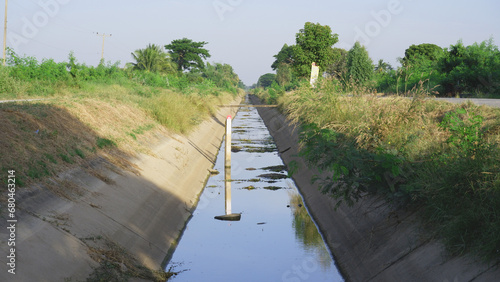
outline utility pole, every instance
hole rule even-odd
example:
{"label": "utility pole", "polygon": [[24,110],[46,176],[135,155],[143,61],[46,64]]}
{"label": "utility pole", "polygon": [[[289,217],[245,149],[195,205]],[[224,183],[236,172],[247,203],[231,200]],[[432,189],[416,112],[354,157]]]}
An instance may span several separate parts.
{"label": "utility pole", "polygon": [[102,47],[101,58],[101,62],[103,62],[104,58],[104,47],[105,39],[106,37],[110,37],[113,35],[111,34],[108,35],[104,33],[103,34],[99,34],[98,32],[95,33],[99,36],[102,36],[103,38]]}
{"label": "utility pole", "polygon": [[5,67],[6,63],[6,48],[7,30],[7,18],[8,4],[8,0],[5,0],[5,12],[4,25],[4,29],[3,46],[3,64]]}

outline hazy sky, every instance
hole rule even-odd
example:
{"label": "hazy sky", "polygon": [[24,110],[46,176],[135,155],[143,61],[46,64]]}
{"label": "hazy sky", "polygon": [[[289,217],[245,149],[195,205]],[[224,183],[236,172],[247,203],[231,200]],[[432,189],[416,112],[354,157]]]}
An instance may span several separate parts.
{"label": "hazy sky", "polygon": [[[97,66],[101,55],[102,38],[94,32],[113,34],[105,39],[105,60],[113,62],[120,61],[122,65],[132,60],[130,53],[151,43],[163,45],[184,37],[199,41],[210,42],[205,46],[213,56],[207,61],[231,64],[247,86],[255,83],[260,75],[272,71],[270,66],[284,43],[294,44],[296,34],[308,21],[330,26],[339,36],[340,41],[334,46],[349,49],[357,39],[366,46],[374,62],[383,59],[397,67],[397,58],[404,56],[404,51],[412,44],[433,43],[445,48],[461,39],[467,45],[493,37],[497,46],[500,41],[500,0],[478,0],[474,1],[456,0],[360,0],[356,1],[338,0],[301,1],[296,0],[84,0],[10,0],[8,12],[8,34],[7,45],[18,53],[41,58],[52,58],[58,61],[66,60],[70,51],[74,51],[77,61]],[[3,9],[0,8],[0,19],[3,24]]]}

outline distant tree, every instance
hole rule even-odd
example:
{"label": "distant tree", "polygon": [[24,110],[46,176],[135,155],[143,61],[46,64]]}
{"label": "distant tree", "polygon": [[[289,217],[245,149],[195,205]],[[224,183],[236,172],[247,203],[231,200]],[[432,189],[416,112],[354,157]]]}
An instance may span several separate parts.
{"label": "distant tree", "polygon": [[203,48],[208,42],[195,42],[190,39],[184,38],[182,39],[173,40],[169,45],[165,45],[165,49],[167,49],[170,54],[172,59],[177,65],[179,71],[181,71],[197,69],[201,70],[205,67],[203,60],[210,57],[208,50]]}
{"label": "distant tree", "polygon": [[240,83],[240,80],[238,76],[234,71],[231,65],[217,63],[213,64],[207,63],[202,76],[214,82],[216,86],[228,88],[233,87],[239,87]]}
{"label": "distant tree", "polygon": [[444,52],[442,48],[434,44],[423,43],[425,44],[411,45],[405,52],[405,56],[399,60],[402,66],[397,73],[397,80],[404,84],[403,86],[406,91],[415,87],[419,87],[422,83],[426,83],[428,90],[436,88],[440,78],[437,69],[439,63],[444,54]]}
{"label": "distant tree", "polygon": [[258,81],[257,86],[260,87],[266,88],[272,85],[272,83],[276,81],[276,74],[270,73],[268,73],[261,76]]}
{"label": "distant tree", "polygon": [[313,62],[320,66],[320,72],[325,71],[326,67],[332,64],[334,60],[334,52],[332,46],[338,42],[338,34],[334,34],[328,25],[323,26],[319,24],[315,24],[310,22],[306,22],[304,28],[299,31],[296,35],[296,45],[293,46],[293,65],[294,73],[299,77],[306,77],[310,76],[311,66]]}
{"label": "distant tree", "polygon": [[441,56],[443,52],[442,48],[434,44],[425,43],[418,45],[412,45],[407,49],[406,49],[404,58],[402,59],[402,63],[404,67],[411,65],[420,65],[423,63],[422,61],[428,60],[436,62]]}
{"label": "distant tree", "polygon": [[333,63],[330,65],[326,67],[326,72],[331,75],[337,78],[341,78],[342,77],[347,73],[347,57],[348,51],[344,49],[340,48],[333,48]]}
{"label": "distant tree", "polygon": [[387,72],[394,69],[392,67],[389,63],[385,62],[381,59],[380,59],[375,67],[375,71],[378,73],[382,73]]}
{"label": "distant tree", "polygon": [[137,50],[132,53],[131,54],[135,62],[132,62],[133,69],[142,70],[153,72],[175,72],[176,67],[174,63],[170,60],[169,56],[160,46],[153,44],[149,44],[146,48]]}
{"label": "distant tree", "polygon": [[480,43],[476,43],[465,47],[461,40],[448,48],[439,65],[439,69],[442,73],[444,77],[441,83],[443,85],[445,94],[455,95],[465,91],[472,92],[480,91],[487,93],[500,95],[500,51],[497,46],[493,44],[493,40],[491,39]]}
{"label": "distant tree", "polygon": [[363,84],[372,78],[374,71],[373,62],[368,53],[365,47],[358,42],[356,42],[353,47],[349,51],[347,57],[347,78],[352,81],[356,83]]}
{"label": "distant tree", "polygon": [[291,65],[293,62],[293,49],[294,49],[293,45],[291,46],[286,45],[288,44],[284,44],[284,45],[277,55],[274,55],[275,61],[270,67],[274,70],[278,69],[279,66],[283,64]]}
{"label": "distant tree", "polygon": [[292,70],[290,64],[282,63],[277,67],[276,82],[281,86],[285,86],[289,84],[292,80],[293,79]]}

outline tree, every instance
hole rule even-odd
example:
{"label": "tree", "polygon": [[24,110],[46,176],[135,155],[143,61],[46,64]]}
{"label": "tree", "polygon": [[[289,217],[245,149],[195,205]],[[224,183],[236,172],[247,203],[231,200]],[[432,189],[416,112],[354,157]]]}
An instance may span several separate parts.
{"label": "tree", "polygon": [[389,63],[385,62],[381,59],[378,62],[376,68],[375,66],[375,71],[378,73],[384,73],[394,69],[392,67]]}
{"label": "tree", "polygon": [[234,71],[231,65],[218,63],[212,64],[208,63],[203,71],[203,77],[204,77],[212,81],[217,86],[223,88],[240,87],[240,80],[238,76]]}
{"label": "tree", "polygon": [[338,42],[338,34],[333,34],[331,28],[327,25],[323,26],[318,23],[318,24],[307,22],[304,27],[296,35],[296,45],[293,46],[293,67],[295,74],[299,77],[307,77],[310,75],[311,65],[314,62],[320,66],[320,72],[325,71],[326,67],[332,64],[334,60],[334,51],[332,47],[334,44]]}
{"label": "tree", "polygon": [[347,72],[347,56],[348,52],[344,49],[340,48],[333,48],[333,63],[330,65],[326,67],[326,72],[332,76],[339,78],[344,77]]}
{"label": "tree", "polygon": [[409,65],[421,65],[423,60],[437,61],[440,57],[443,52],[442,48],[434,44],[425,43],[418,45],[412,45],[407,49],[405,51],[405,56],[402,60],[403,66],[405,67]]}
{"label": "tree", "polygon": [[293,78],[292,71],[290,65],[285,63],[281,63],[277,68],[276,81],[279,85],[284,87],[285,86],[289,84],[292,80]]}
{"label": "tree", "polygon": [[453,95],[458,94],[464,91],[472,92],[479,91],[487,93],[496,94],[500,94],[500,51],[494,43],[492,39],[468,46],[464,46],[461,41],[447,49],[445,55],[442,59],[439,65],[442,73],[444,77],[441,83],[443,85],[445,94],[449,94]]}
{"label": "tree", "polygon": [[203,60],[210,57],[208,50],[203,48],[208,42],[195,42],[190,39],[184,38],[182,39],[173,40],[169,45],[165,45],[165,49],[167,49],[171,56],[173,61],[177,64],[179,71],[191,70],[196,69],[203,69],[205,65],[204,64]]}
{"label": "tree", "polygon": [[260,87],[266,88],[272,85],[272,83],[276,81],[276,74],[270,73],[268,73],[261,76],[258,81],[257,86]]}
{"label": "tree", "polygon": [[293,45],[291,46],[286,45],[288,44],[284,44],[284,45],[280,51],[277,55],[274,55],[274,58],[276,58],[275,62],[270,67],[274,70],[278,69],[278,68],[281,64],[285,64],[289,65],[293,63]]}
{"label": "tree", "polygon": [[135,62],[132,62],[133,69],[142,70],[153,72],[175,72],[176,67],[174,63],[170,59],[167,53],[163,51],[161,47],[157,45],[153,44],[149,44],[146,48],[137,50],[132,53],[131,54]]}
{"label": "tree", "polygon": [[349,50],[347,58],[347,69],[348,67],[347,75],[348,79],[358,84],[363,84],[372,78],[374,68],[373,63],[365,47],[358,42],[356,42],[353,47]]}

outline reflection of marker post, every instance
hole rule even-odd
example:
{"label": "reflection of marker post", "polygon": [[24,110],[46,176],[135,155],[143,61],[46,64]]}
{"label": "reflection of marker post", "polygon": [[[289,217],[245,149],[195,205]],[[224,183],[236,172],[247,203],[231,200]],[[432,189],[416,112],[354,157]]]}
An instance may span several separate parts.
{"label": "reflection of marker post", "polygon": [[241,214],[232,214],[231,205],[231,141],[231,125],[232,117],[228,116],[226,120],[226,127],[225,150],[225,215],[219,216],[215,216],[215,219],[224,220],[235,221],[239,221],[241,217]]}
{"label": "reflection of marker post", "polygon": [[231,167],[226,166],[225,169],[225,213],[226,215],[230,215],[232,213],[231,208]]}
{"label": "reflection of marker post", "polygon": [[232,117],[228,116],[226,120],[226,129],[225,152],[225,211],[226,215],[232,214],[231,213],[231,159],[231,147],[232,143],[231,138],[232,131],[231,126]]}

